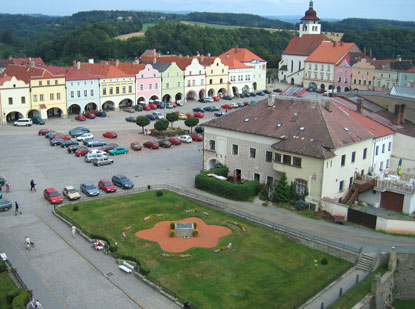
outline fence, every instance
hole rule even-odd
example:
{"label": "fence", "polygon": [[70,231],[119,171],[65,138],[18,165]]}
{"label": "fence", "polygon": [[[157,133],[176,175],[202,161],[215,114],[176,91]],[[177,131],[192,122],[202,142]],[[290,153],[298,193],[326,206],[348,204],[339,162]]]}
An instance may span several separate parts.
{"label": "fence", "polygon": [[[145,187],[134,188],[132,189],[114,192],[111,196],[119,196],[127,194],[145,192],[157,190],[165,190],[173,192],[189,198],[208,207],[237,217],[261,226],[283,234],[296,240],[302,240],[304,244],[311,242],[323,245],[341,251],[353,254],[357,260],[358,255],[362,252],[362,248],[357,248],[317,236],[309,233],[305,233],[280,224],[277,224],[268,220],[261,218],[233,208],[227,204],[216,199],[210,198],[206,196],[193,193],[183,189],[169,185],[158,184]],[[147,273],[142,273],[142,280],[151,282],[151,285],[155,285],[158,289],[183,304],[185,300],[172,291],[165,287],[156,279],[152,277]],[[72,224],[74,223],[67,217],[60,214],[59,215]],[[73,202],[68,202],[55,207],[58,207],[75,203]],[[89,198],[80,198],[82,199],[76,201],[76,202],[89,200]],[[123,257],[117,253],[113,253],[114,257]],[[108,196],[99,196],[94,198],[108,198]],[[191,303],[191,307],[196,309],[198,308]],[[133,260],[139,264],[138,260],[131,258]],[[343,274],[343,273],[333,279],[333,281]],[[88,233],[84,233],[87,235],[94,236]]]}
{"label": "fence", "polygon": [[17,272],[16,268],[14,268],[11,262],[8,259],[4,261],[7,266],[11,271],[12,275],[14,276],[16,280],[22,288],[26,290],[29,294],[30,300],[29,302],[33,301],[33,295],[32,290],[28,289],[28,288],[20,276]]}

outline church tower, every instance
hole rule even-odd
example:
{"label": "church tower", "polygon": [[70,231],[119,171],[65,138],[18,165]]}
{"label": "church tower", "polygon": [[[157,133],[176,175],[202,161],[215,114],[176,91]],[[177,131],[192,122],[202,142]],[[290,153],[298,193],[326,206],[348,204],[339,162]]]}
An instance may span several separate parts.
{"label": "church tower", "polygon": [[320,19],[317,17],[317,13],[316,12],[313,8],[313,1],[311,0],[309,5],[309,9],[305,12],[305,16],[301,19],[299,30],[299,37],[300,37],[305,34],[321,34],[321,24],[319,23]]}

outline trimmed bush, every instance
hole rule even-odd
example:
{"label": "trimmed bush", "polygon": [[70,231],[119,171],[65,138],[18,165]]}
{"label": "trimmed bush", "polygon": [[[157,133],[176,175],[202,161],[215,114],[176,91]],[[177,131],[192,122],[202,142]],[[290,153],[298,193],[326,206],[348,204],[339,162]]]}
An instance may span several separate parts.
{"label": "trimmed bush", "polygon": [[159,197],[163,196],[163,192],[161,191],[157,191],[156,194],[157,197]]}
{"label": "trimmed bush", "polygon": [[176,235],[176,231],[175,230],[171,230],[170,232],[170,236],[172,236],[172,237]]}
{"label": "trimmed bush", "polygon": [[171,229],[175,229],[175,222],[170,222],[170,225]]}
{"label": "trimmed bush", "polygon": [[198,222],[194,221],[193,224],[194,224],[194,228],[196,228],[198,226]]}
{"label": "trimmed bush", "polygon": [[13,309],[25,309],[27,304],[29,303],[30,299],[29,293],[26,290],[22,289],[18,289],[18,295],[15,297],[13,299],[11,304]]}
{"label": "trimmed bush", "polygon": [[324,257],[321,261],[321,264],[326,265],[328,264],[328,262],[327,258]]}
{"label": "trimmed bush", "polygon": [[198,229],[194,229],[192,233],[193,236],[195,236],[199,235],[199,230]]}
{"label": "trimmed bush", "polygon": [[74,205],[72,209],[74,211],[79,211],[79,206],[75,205]]}
{"label": "trimmed bush", "polygon": [[19,295],[20,291],[17,289],[11,291],[6,294],[6,300],[8,304],[12,304],[14,298],[18,295]]}
{"label": "trimmed bush", "polygon": [[249,200],[259,193],[258,192],[260,185],[258,181],[251,181],[240,184],[233,183],[226,181],[217,179],[213,177],[208,177],[207,174],[214,174],[226,177],[228,174],[228,167],[223,167],[215,169],[209,171],[205,171],[199,174],[195,178],[195,187],[202,190],[206,191],[225,198],[244,201],[245,200]]}
{"label": "trimmed bush", "polygon": [[7,267],[5,263],[3,262],[5,261],[0,260],[0,273],[1,273],[7,270]]}

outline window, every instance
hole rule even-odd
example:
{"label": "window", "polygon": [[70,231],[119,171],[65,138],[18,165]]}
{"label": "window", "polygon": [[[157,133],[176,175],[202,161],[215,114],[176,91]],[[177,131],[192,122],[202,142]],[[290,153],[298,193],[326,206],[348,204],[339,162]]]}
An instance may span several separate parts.
{"label": "window", "polygon": [[293,157],[293,166],[300,167],[301,167],[302,159],[298,157]]}
{"label": "window", "polygon": [[256,158],[256,149],[254,148],[250,148],[250,158],[254,158],[252,159]]}
{"label": "window", "polygon": [[77,96],[78,98],[81,97],[81,92],[79,89],[77,92]]}
{"label": "window", "polygon": [[157,91],[158,87],[158,83],[155,83],[155,88]]}
{"label": "window", "polygon": [[192,86],[195,86],[196,82],[195,84],[195,80],[192,80]]}
{"label": "window", "polygon": [[189,79],[187,85],[189,88],[191,85],[191,81]]}
{"label": "window", "polygon": [[[71,94],[71,98],[74,98],[74,91],[71,91],[70,96]],[[104,89],[105,89],[105,88],[104,87]]]}
{"label": "window", "polygon": [[363,159],[366,159],[367,157],[367,148],[364,148],[363,153]]}
{"label": "window", "polygon": [[94,96],[94,90],[92,88],[90,91],[90,96]]}
{"label": "window", "polygon": [[116,89],[116,94],[119,94],[120,92],[119,86],[116,86],[115,91]]}
{"label": "window", "polygon": [[265,156],[265,161],[268,162],[272,162],[272,152],[268,151],[266,151]]}
{"label": "window", "polygon": [[132,86],[130,84],[129,86],[128,90],[129,88],[128,92],[131,93],[132,93]]}
{"label": "window", "polygon": [[254,180],[258,181],[259,183],[260,179],[260,174],[256,173],[254,173]]}
{"label": "window", "polygon": [[209,143],[209,150],[210,150],[214,151],[215,149],[215,141],[214,140],[210,140]]}
{"label": "window", "polygon": [[338,82],[341,82],[341,76],[338,77]]}
{"label": "window", "polygon": [[349,188],[352,186],[353,182],[353,177],[350,177],[349,180]]}
{"label": "window", "polygon": [[239,148],[238,145],[233,144],[232,147],[232,155],[238,155]]}
{"label": "window", "polygon": [[52,92],[50,95],[50,100],[53,101],[54,99],[54,95]]}
{"label": "window", "polygon": [[298,194],[305,195],[307,190],[307,182],[305,180],[301,179],[297,179],[295,180],[296,186],[296,190]]}
{"label": "window", "polygon": [[177,87],[181,88],[179,87],[181,87],[181,82],[178,82]]}
{"label": "window", "polygon": [[389,142],[388,145],[388,151],[391,151],[391,142]]}
{"label": "window", "polygon": [[21,99],[21,104],[25,104],[26,102],[24,101],[26,101],[24,96],[22,96]]}
{"label": "window", "polygon": [[113,87],[109,87],[109,94],[112,95],[113,93]]}
{"label": "window", "polygon": [[274,181],[273,177],[269,176],[267,176],[266,184],[268,185],[272,185],[274,182]]}
{"label": "window", "polygon": [[345,166],[346,156],[347,155],[342,155],[341,160],[341,165],[342,167]]}
{"label": "window", "polygon": [[42,81],[39,81],[39,86],[42,86]]}
{"label": "window", "polygon": [[9,97],[8,99],[9,105],[12,105],[13,103],[13,98]]}
{"label": "window", "polygon": [[388,159],[387,158],[386,165],[386,169],[390,168],[389,167],[390,160]]}
{"label": "window", "polygon": [[356,152],[352,152],[351,164],[352,163],[354,163],[355,162]]}
{"label": "window", "polygon": [[344,180],[340,181],[339,186],[339,192],[343,192],[344,190],[344,181],[342,181]]}
{"label": "window", "polygon": [[59,93],[57,93],[57,100],[60,100],[61,98],[61,94]]}
{"label": "window", "polygon": [[103,91],[103,95],[106,95],[106,88],[104,86]]}
{"label": "window", "polygon": [[209,81],[209,84],[213,84],[213,80],[211,78]]}
{"label": "window", "polygon": [[48,79],[47,81],[47,85],[49,86],[50,85],[50,81]]}
{"label": "window", "polygon": [[140,89],[142,92],[144,88],[143,84],[140,84]]}
{"label": "window", "polygon": [[58,80],[55,80],[55,85],[58,85]]}
{"label": "window", "polygon": [[154,85],[150,84],[149,85],[149,90],[152,90],[152,86]]}
{"label": "window", "polygon": [[222,84],[223,83],[223,79],[221,78],[220,80],[220,84]]}
{"label": "window", "polygon": [[84,90],[84,97],[87,97],[88,93],[87,95],[88,91],[86,90]]}
{"label": "window", "polygon": [[279,162],[281,162],[281,154],[279,153],[275,153],[274,156],[274,161]]}
{"label": "window", "polygon": [[383,170],[383,161],[380,162],[379,171],[381,171]]}
{"label": "window", "polygon": [[33,95],[33,102],[37,102],[37,95]]}
{"label": "window", "polygon": [[41,94],[40,94],[39,98],[40,96],[40,101],[44,101],[44,96],[45,95]]}
{"label": "window", "polygon": [[283,155],[283,163],[291,165],[291,156],[287,155]]}
{"label": "window", "polygon": [[378,155],[379,150],[379,146],[376,146],[375,154]]}
{"label": "window", "polygon": [[169,89],[169,83],[166,83],[166,89]]}
{"label": "window", "polygon": [[123,86],[122,89],[122,93],[125,94],[126,92],[126,86]]}
{"label": "window", "polygon": [[201,79],[201,81],[200,85],[204,85],[204,79]]}
{"label": "window", "polygon": [[382,153],[385,153],[385,144],[382,144]]}

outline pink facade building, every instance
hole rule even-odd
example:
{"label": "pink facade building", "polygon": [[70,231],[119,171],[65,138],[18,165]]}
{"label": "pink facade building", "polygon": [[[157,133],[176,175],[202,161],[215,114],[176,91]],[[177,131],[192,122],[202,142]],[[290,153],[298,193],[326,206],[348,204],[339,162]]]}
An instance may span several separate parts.
{"label": "pink facade building", "polygon": [[348,91],[350,90],[352,71],[349,61],[350,58],[348,53],[339,64],[335,66],[334,75],[334,89],[338,92]]}
{"label": "pink facade building", "polygon": [[139,71],[136,75],[136,94],[137,102],[149,104],[150,100],[157,101],[161,101],[161,74],[158,70],[154,69],[151,64],[146,64],[143,69]]}

